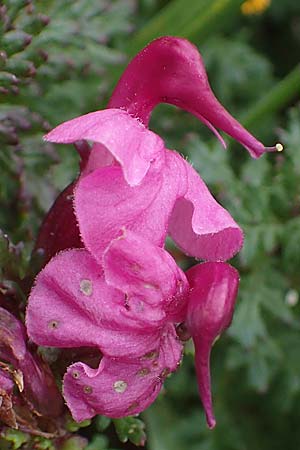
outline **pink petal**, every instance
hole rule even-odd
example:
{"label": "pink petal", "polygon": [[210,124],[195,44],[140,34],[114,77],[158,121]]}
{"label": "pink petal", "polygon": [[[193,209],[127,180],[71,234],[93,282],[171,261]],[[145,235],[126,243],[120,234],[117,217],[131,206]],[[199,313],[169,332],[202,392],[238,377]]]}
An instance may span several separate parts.
{"label": "pink petal", "polygon": [[181,359],[182,347],[175,335],[174,327],[167,327],[161,340],[160,347],[152,351],[140,358],[125,362],[121,359],[103,358],[98,369],[92,369],[87,365],[80,363],[73,364],[68,370],[64,378],[64,396],[74,419],[79,422],[99,414],[114,418],[122,417],[139,413],[149,406],[156,398],[167,375],[176,369]]}
{"label": "pink petal", "polygon": [[226,260],[232,257],[239,251],[243,244],[243,235],[242,231],[227,211],[226,209],[222,208],[212,196],[204,183],[195,170],[185,160],[175,153],[172,153],[168,156],[179,160],[182,167],[182,173],[185,169],[186,182],[187,186],[184,195],[178,199],[170,217],[168,230],[170,235],[179,247],[187,254],[197,258],[211,261]]}
{"label": "pink petal", "polygon": [[96,142],[93,145],[90,152],[89,157],[86,164],[84,168],[81,172],[81,176],[87,175],[89,173],[98,168],[103,167],[109,166],[117,164],[117,162],[114,158],[112,154],[104,145]]}
{"label": "pink petal", "polygon": [[123,74],[109,102],[109,108],[124,108],[132,115],[139,118],[147,127],[153,108],[160,103],[170,103],[188,111],[197,117],[216,133],[215,127],[224,131],[243,145],[250,153],[252,157],[257,158],[267,151],[276,151],[276,147],[268,148],[256,139],[236,120],[228,113],[218,101],[210,88],[203,62],[197,48],[185,39],[170,36],[166,36],[154,40],[146,47],[132,60]]}
{"label": "pink petal", "polygon": [[110,109],[106,110],[93,112],[66,122],[57,127],[45,136],[45,140],[52,142],[63,143],[72,143],[82,139],[100,143],[113,155],[123,168],[125,178],[129,185],[133,186],[139,184],[146,174],[152,161],[161,156],[164,147],[163,142],[158,136],[147,129],[136,119],[132,118],[127,112],[120,109]]}
{"label": "pink petal", "polygon": [[126,355],[130,358],[143,355],[149,347],[156,347],[161,332],[156,326],[150,311],[150,318],[141,310],[137,312],[127,308],[126,299],[124,293],[109,286],[105,282],[102,269],[86,250],[70,250],[61,253],[52,259],[39,274],[29,298],[26,321],[28,332],[33,341],[40,345],[59,347],[98,347],[103,354],[115,357]]}
{"label": "pink petal", "polygon": [[155,245],[163,246],[168,230],[175,241],[187,254],[200,258],[211,260],[224,260],[233,256],[241,248],[243,237],[241,230],[228,213],[216,202],[199,176],[181,156],[171,151],[166,151],[165,161],[155,161],[140,186],[130,187],[123,178],[121,168],[115,166],[97,169],[79,181],[74,198],[75,210],[84,244],[94,256],[101,262],[103,253],[110,241],[120,235],[122,227],[134,231]]}
{"label": "pink petal", "polygon": [[216,423],[213,412],[211,390],[210,365],[210,353],[214,341],[231,323],[239,281],[239,274],[234,268],[227,264],[223,263],[204,263],[193,267],[186,272],[187,277],[190,283],[191,291],[188,303],[188,308],[186,326],[192,337],[195,345],[195,359],[198,384],[200,395],[206,414],[207,422],[209,427],[213,428]]}
{"label": "pink petal", "polygon": [[176,264],[170,255],[164,250],[150,243],[133,232],[124,229],[122,235],[111,243],[104,254],[104,270],[106,282],[110,285],[126,293],[128,306],[138,305],[138,309],[142,308],[144,312],[148,309],[153,310],[157,308],[167,312],[168,320],[182,321],[185,317],[186,303],[186,297],[188,290],[188,284],[184,274]]}

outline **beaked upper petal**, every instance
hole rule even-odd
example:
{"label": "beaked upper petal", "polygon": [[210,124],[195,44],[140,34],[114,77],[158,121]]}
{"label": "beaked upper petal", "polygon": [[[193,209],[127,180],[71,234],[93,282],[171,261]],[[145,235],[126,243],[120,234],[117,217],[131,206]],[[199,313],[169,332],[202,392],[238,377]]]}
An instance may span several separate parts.
{"label": "beaked upper petal", "polygon": [[196,47],[187,40],[171,36],[164,36],[151,42],[134,57],[125,70],[113,93],[108,106],[112,108],[125,108],[129,113],[143,121],[147,126],[153,109],[158,103],[167,103],[175,105],[193,114],[213,131],[224,146],[224,142],[215,128],[221,129],[239,142],[248,150],[252,157],[257,158],[267,151],[277,151],[276,147],[266,147],[252,135],[235,119],[229,113],[216,98],[210,87],[202,58]]}

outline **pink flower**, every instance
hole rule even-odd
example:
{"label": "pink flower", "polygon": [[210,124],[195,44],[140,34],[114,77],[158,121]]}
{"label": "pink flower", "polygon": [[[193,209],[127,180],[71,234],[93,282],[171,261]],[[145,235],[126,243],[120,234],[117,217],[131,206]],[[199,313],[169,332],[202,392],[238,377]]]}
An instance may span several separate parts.
{"label": "pink flower", "polygon": [[187,271],[186,274],[191,289],[188,301],[188,306],[186,322],[187,329],[192,337],[195,345],[195,354],[196,370],[199,390],[203,405],[206,412],[207,422],[210,428],[214,427],[216,423],[213,413],[212,406],[210,372],[209,365],[210,354],[212,346],[217,337],[230,325],[232,319],[239,281],[239,275],[236,269],[225,263],[203,263],[195,266]]}
{"label": "pink flower", "polygon": [[[101,229],[97,239],[97,247],[100,254],[121,226],[137,231],[147,238],[151,235],[155,244],[162,245],[167,234],[171,235],[177,244],[189,255],[209,260],[225,260],[232,257],[241,247],[243,238],[241,230],[226,211],[215,201],[200,178],[187,162],[177,154],[166,149],[161,138],[147,129],[150,113],[158,103],[165,102],[174,104],[192,113],[208,126],[225,145],[215,127],[222,129],[243,144],[255,158],[267,151],[274,151],[276,147],[266,148],[238,123],[219,103],[210,89],[201,56],[193,45],[184,39],[172,37],[163,37],[152,42],[131,61],[120,80],[108,105],[110,109],[87,114],[62,124],[49,133],[44,139],[54,142],[69,143],[88,140],[93,142],[92,152],[85,144],[86,151],[79,151],[83,157],[82,174],[75,193],[75,208],[84,243],[90,249],[90,239],[95,239],[95,230]],[[58,251],[66,248],[82,246],[73,213],[71,187],[57,201],[42,226],[36,248],[44,248],[47,261]],[[109,205],[101,202],[111,192]],[[134,208],[129,208],[128,196]],[[59,233],[58,239],[54,238],[57,229]]]}
{"label": "pink flower", "polygon": [[[213,260],[225,260],[231,257],[240,249],[243,239],[242,232],[226,210],[221,207],[211,195],[202,180],[194,170],[178,153],[165,149],[162,140],[125,111],[118,109],[107,109],[74,119],[59,126],[47,135],[47,139],[55,142],[68,143],[84,139],[98,142],[91,151],[90,157],[74,192],[74,206],[83,242],[96,258],[101,258],[103,251],[122,226],[137,232],[156,245],[163,246],[167,233],[171,236],[177,244],[185,253],[199,258]],[[108,151],[114,158],[114,163],[106,165]]]}
{"label": "pink flower", "polygon": [[187,272],[188,280],[163,247],[168,234],[187,255],[211,261],[225,261],[240,249],[243,239],[242,231],[227,212],[216,202],[199,176],[179,154],[166,148],[161,138],[147,128],[151,111],[160,102],[172,103],[194,114],[214,132],[224,144],[215,127],[222,129],[242,143],[254,157],[277,148],[266,148],[241,126],[217,101],[209,86],[201,58],[195,47],[183,39],[167,37],[154,41],[137,55],[129,65],[119,83],[106,110],[93,112],[61,124],[44,138],[50,142],[75,143],[82,158],[80,178],[61,195],[45,220],[37,244],[45,249],[48,260],[60,250],[72,247],[83,247],[58,253],[39,274],[29,299],[26,322],[29,334],[36,344],[58,347],[91,347],[99,350],[101,359],[95,369],[82,362],[72,363],[64,377],[63,394],[75,420],[79,421],[101,414],[118,417],[139,413],[154,401],[160,390],[165,376],[176,369],[181,359],[182,346],[175,333],[175,324],[186,321],[187,328],[195,343],[197,375],[200,393],[210,427],[215,426],[210,389],[209,357],[213,340],[230,324],[238,283],[238,272],[224,263],[208,263],[196,266]]}
{"label": "pink flower", "polygon": [[52,259],[39,274],[29,299],[26,322],[29,335],[37,344],[58,347],[89,347],[98,348],[101,354],[100,365],[94,369],[81,362],[70,365],[64,379],[63,394],[75,420],[79,421],[92,417],[96,414],[103,414],[112,417],[122,417],[140,412],[153,402],[160,390],[164,379],[168,374],[176,369],[181,360],[182,346],[176,334],[174,322],[181,322],[185,318],[188,284],[184,275],[168,253],[162,249],[154,246],[130,231],[123,230],[122,234],[110,243],[103,255],[101,264],[86,249],[76,249],[62,252]]}

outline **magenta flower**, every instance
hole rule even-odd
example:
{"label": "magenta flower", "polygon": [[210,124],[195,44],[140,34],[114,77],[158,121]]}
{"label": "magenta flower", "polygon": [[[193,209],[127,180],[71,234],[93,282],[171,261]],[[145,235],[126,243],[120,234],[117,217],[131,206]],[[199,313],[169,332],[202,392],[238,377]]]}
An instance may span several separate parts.
{"label": "magenta flower", "polygon": [[[167,234],[170,234],[179,247],[187,254],[203,259],[216,260],[225,260],[233,256],[241,247],[243,238],[241,230],[226,210],[221,207],[211,195],[200,177],[188,163],[178,154],[165,148],[161,139],[142,125],[138,120],[133,118],[125,111],[117,109],[110,109],[88,114],[60,125],[46,136],[48,140],[64,143],[75,142],[83,139],[98,142],[92,150],[86,167],[83,171],[74,193],[74,206],[83,242],[96,258],[100,258],[109,241],[115,237],[122,226],[137,232],[156,245],[163,246]],[[114,163],[106,165],[108,151],[114,158]]]}
{"label": "magenta flower", "polygon": [[[116,88],[108,105],[110,109],[87,114],[60,125],[46,136],[46,140],[61,143],[69,143],[88,140],[94,143],[90,155],[88,149],[85,153],[82,175],[75,194],[75,208],[84,243],[90,249],[90,236],[97,241],[97,250],[101,253],[120,227],[125,226],[129,229],[136,230],[146,238],[150,235],[154,242],[161,246],[169,233],[186,254],[209,260],[225,260],[233,256],[242,246],[242,232],[226,211],[212,198],[203,182],[187,162],[174,152],[166,150],[161,138],[146,129],[152,109],[159,103],[165,102],[174,104],[194,114],[211,129],[225,145],[215,127],[222,129],[243,144],[255,158],[265,152],[277,149],[265,147],[238,123],[219,103],[210,89],[201,56],[193,45],[184,39],[172,37],[163,37],[152,42],[133,59],[125,71]],[[58,251],[66,248],[82,246],[69,193],[60,197],[42,226],[36,248],[44,248],[48,260]],[[104,203],[108,192],[112,192],[108,202]],[[56,230],[59,235],[57,239],[53,237]],[[93,232],[102,229],[101,234]],[[134,206],[129,211],[129,203]],[[61,238],[65,233],[66,239]]]}
{"label": "magenta flower", "polygon": [[101,414],[116,418],[141,412],[154,401],[167,374],[176,370],[181,359],[182,345],[177,336],[175,326],[184,322],[195,343],[196,367],[200,393],[210,428],[215,425],[210,388],[209,356],[214,339],[230,324],[238,283],[238,273],[223,262],[204,263],[189,270],[186,277],[163,247],[168,234],[187,255],[211,261],[224,261],[233,256],[241,247],[243,239],[242,231],[226,210],[216,202],[199,176],[179,154],[166,148],[161,138],[147,128],[152,109],[160,102],[172,103],[194,114],[212,130],[224,144],[215,127],[225,131],[244,145],[254,158],[277,147],[266,148],[239,124],[220,104],[211,91],[200,55],[194,46],[181,38],[164,37],[156,40],[139,53],[128,66],[116,89],[106,110],[93,112],[61,124],[45,137],[47,141],[76,144],[82,159],[80,176],[58,199],[42,226],[38,246],[45,248],[48,260],[61,249],[72,248],[55,255],[39,274],[29,299],[26,321],[29,335],[36,344],[65,348],[91,347],[99,351],[100,359],[96,368],[81,362],[73,362],[64,376],[63,395],[75,420],[79,421]]}
{"label": "magenta flower", "polygon": [[117,239],[113,240],[104,253],[101,265],[86,249],[76,249],[63,252],[54,257],[39,274],[29,299],[26,322],[29,335],[37,344],[58,347],[91,347],[98,348],[101,354],[101,362],[95,370],[80,361],[70,366],[64,378],[63,394],[75,420],[79,421],[92,417],[96,414],[103,414],[112,417],[122,417],[140,412],[153,402],[160,390],[165,377],[176,369],[181,360],[182,346],[176,334],[174,323],[182,321],[185,317],[188,286],[185,276],[167,252],[153,245],[126,229]]}
{"label": "magenta flower", "polygon": [[55,381],[49,369],[38,357],[33,355],[27,347],[26,342],[27,341],[24,325],[5,309],[0,308],[0,360],[2,369],[1,374],[0,389],[4,389],[9,397],[12,380],[13,378],[17,384],[19,390],[22,395],[35,411],[46,416],[55,417],[60,414],[62,407],[62,399],[56,386]]}
{"label": "magenta flower", "polygon": [[230,325],[233,315],[235,300],[237,295],[239,280],[239,275],[236,269],[225,263],[203,263],[195,266],[187,271],[186,274],[191,289],[188,301],[188,306],[186,322],[187,329],[192,337],[195,345],[195,360],[197,377],[200,395],[206,414],[207,422],[210,428],[214,427],[216,423],[213,413],[212,406],[210,371],[209,366],[210,354],[212,346],[216,338]]}

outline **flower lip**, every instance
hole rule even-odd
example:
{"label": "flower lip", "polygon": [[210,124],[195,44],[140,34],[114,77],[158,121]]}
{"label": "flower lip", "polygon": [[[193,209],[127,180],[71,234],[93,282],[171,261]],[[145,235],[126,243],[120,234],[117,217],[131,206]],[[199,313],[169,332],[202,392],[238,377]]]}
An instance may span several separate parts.
{"label": "flower lip", "polygon": [[152,110],[158,103],[169,103],[177,106],[193,114],[213,131],[224,146],[224,142],[215,128],[222,130],[242,144],[249,152],[253,158],[257,158],[266,152],[279,150],[275,147],[267,148],[253,136],[235,119],[225,109],[216,98],[210,87],[202,58],[197,48],[185,39],[170,36],[166,36],[154,40],[139,53],[128,65],[113,93],[108,106],[112,108],[124,108],[133,116],[138,118],[147,126]]}
{"label": "flower lip", "polygon": [[149,130],[136,118],[131,117],[128,112],[120,108],[116,109],[109,109],[92,112],[65,122],[59,125],[43,137],[47,141],[59,143],[72,143],[83,140],[90,140],[105,147],[123,168],[125,179],[130,186],[138,185],[144,177],[149,169],[152,161],[163,157],[164,144],[162,139],[156,134]]}

